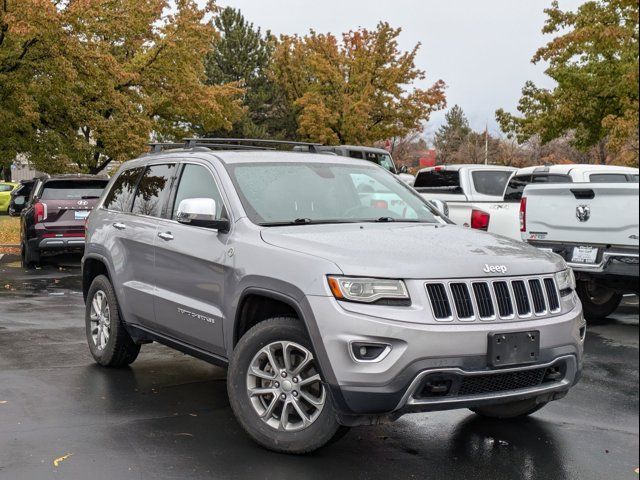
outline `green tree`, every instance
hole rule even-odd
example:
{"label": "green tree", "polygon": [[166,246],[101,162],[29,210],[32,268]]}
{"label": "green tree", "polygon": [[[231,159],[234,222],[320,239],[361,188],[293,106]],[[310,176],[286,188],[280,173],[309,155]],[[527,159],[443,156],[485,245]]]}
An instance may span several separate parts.
{"label": "green tree", "polygon": [[320,34],[312,31],[306,36],[281,36],[275,48],[271,73],[273,79],[283,93],[282,111],[289,111],[290,118],[282,121],[283,125],[291,124],[291,115],[295,123],[297,134],[300,138],[332,144],[340,143],[371,144],[376,141],[394,137],[402,137],[413,131],[420,130],[433,111],[445,107],[444,83],[440,80],[430,87],[425,89],[415,87],[415,82],[425,80],[425,73],[416,67],[415,60],[419,45],[407,52],[400,51],[397,40],[401,30],[392,28],[388,23],[380,23],[375,30],[362,29],[345,33],[340,40],[331,34]]}
{"label": "green tree", "polygon": [[445,123],[439,127],[434,137],[434,145],[436,148],[439,159],[441,163],[447,163],[455,159],[457,153],[466,141],[471,131],[468,120],[461,107],[455,104],[445,115]]}
{"label": "green tree", "polygon": [[152,134],[159,139],[174,139],[201,129],[230,128],[242,113],[241,102],[242,89],[235,85],[207,85],[204,60],[210,50],[215,28],[207,18],[215,9],[213,2],[200,9],[193,0],[118,0],[69,0],[62,2],[51,0],[5,0],[0,20],[0,97],[13,97],[0,108],[0,151],[3,155],[24,152],[39,170],[50,172],[67,171],[74,165],[81,171],[98,172],[111,162],[129,159],[143,151]]}
{"label": "green tree", "polygon": [[599,163],[606,163],[607,149],[618,153],[626,144],[636,145],[630,149],[631,163],[638,163],[637,139],[638,131],[638,0],[592,0],[583,4],[575,11],[562,11],[556,1],[545,11],[548,17],[542,32],[549,34],[560,34],[546,45],[538,50],[532,60],[533,64],[542,61],[549,63],[546,72],[558,85],[552,89],[539,88],[532,81],[525,84],[518,107],[521,116],[515,116],[501,109],[496,112],[496,117],[503,131],[524,141],[538,134],[543,143],[571,134],[575,146],[583,150],[596,146]]}
{"label": "green tree", "polygon": [[223,135],[257,137],[265,137],[270,128],[274,98],[274,87],[267,73],[271,59],[274,43],[274,39],[268,31],[263,35],[260,28],[257,28],[246,20],[240,11],[227,6],[215,19],[215,25],[217,32],[212,50],[206,60],[207,82],[211,85],[234,83],[244,87],[244,97],[245,113],[240,120],[236,122],[230,132],[218,131],[208,133],[215,136]]}

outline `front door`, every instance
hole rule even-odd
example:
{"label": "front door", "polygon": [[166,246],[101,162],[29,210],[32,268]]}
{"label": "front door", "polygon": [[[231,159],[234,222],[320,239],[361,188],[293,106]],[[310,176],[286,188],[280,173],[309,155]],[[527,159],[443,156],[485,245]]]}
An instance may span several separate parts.
{"label": "front door", "polygon": [[215,230],[182,224],[174,221],[180,201],[191,198],[211,198],[216,201],[218,218],[226,213],[218,187],[211,170],[205,165],[193,163],[184,163],[174,197],[168,208],[166,218],[159,221],[155,244],[155,265],[156,285],[155,306],[156,330],[190,345],[215,353],[224,354],[223,317],[222,309],[225,273],[228,267],[227,244],[228,236]]}

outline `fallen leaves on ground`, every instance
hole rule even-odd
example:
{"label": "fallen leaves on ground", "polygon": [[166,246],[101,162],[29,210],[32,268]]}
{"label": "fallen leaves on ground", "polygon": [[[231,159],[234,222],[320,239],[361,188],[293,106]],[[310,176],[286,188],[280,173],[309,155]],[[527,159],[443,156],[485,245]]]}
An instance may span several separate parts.
{"label": "fallen leaves on ground", "polygon": [[60,464],[61,463],[66,460],[74,454],[71,453],[69,453],[57,458],[53,461],[53,465],[54,467],[58,467]]}
{"label": "fallen leaves on ground", "polygon": [[[4,244],[5,245],[16,245],[20,243],[20,219],[16,217],[1,216],[0,219],[0,245]],[[0,252],[1,253],[9,253],[7,252]]]}

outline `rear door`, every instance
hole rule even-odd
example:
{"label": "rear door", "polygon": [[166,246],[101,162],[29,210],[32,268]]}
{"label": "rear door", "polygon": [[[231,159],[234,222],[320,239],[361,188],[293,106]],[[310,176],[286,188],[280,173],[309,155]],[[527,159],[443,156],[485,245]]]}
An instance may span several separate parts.
{"label": "rear door", "polygon": [[171,199],[164,219],[160,220],[155,238],[155,281],[156,285],[155,306],[156,317],[154,329],[188,344],[221,355],[225,354],[222,305],[225,292],[225,280],[229,258],[227,254],[229,234],[224,234],[215,230],[182,224],[175,220],[177,209],[181,201],[190,198],[211,198],[216,201],[218,218],[228,215],[214,172],[205,163],[191,162],[182,165],[178,182]]}
{"label": "rear door", "polygon": [[107,231],[105,240],[97,242],[105,245],[107,250],[104,254],[110,258],[117,282],[116,287],[123,313],[128,322],[146,326],[152,325],[154,321],[153,299],[155,290],[154,267],[154,249],[153,245],[159,218],[163,214],[177,167],[176,163],[160,163],[141,168],[133,168],[122,173],[115,181],[103,204],[106,211],[105,217],[101,222]]}

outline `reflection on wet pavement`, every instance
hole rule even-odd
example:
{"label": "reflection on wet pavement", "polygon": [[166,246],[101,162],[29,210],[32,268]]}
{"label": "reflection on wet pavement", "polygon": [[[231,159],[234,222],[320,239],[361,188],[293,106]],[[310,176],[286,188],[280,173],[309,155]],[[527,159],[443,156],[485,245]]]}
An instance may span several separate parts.
{"label": "reflection on wet pavement", "polygon": [[[251,442],[233,418],[226,394],[225,371],[156,344],[144,345],[140,357],[130,368],[115,370],[97,367],[89,356],[85,338],[79,262],[77,257],[47,263],[39,270],[25,271],[14,258],[0,258],[0,480],[53,478],[76,479],[208,479],[215,478],[394,479],[572,479],[637,478],[638,456],[638,300],[630,297],[612,318],[590,326],[586,346],[585,373],[582,382],[562,401],[554,402],[525,422],[500,422],[485,420],[465,410],[409,415],[392,424],[352,429],[343,439],[309,456],[293,457],[269,453]],[[56,467],[53,461],[65,457]]]}

